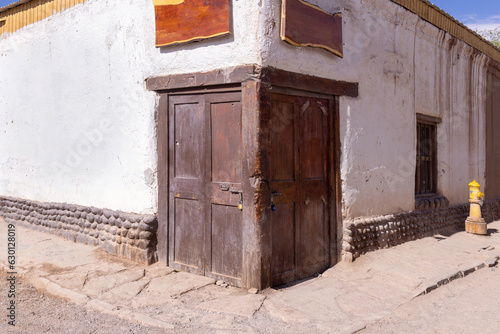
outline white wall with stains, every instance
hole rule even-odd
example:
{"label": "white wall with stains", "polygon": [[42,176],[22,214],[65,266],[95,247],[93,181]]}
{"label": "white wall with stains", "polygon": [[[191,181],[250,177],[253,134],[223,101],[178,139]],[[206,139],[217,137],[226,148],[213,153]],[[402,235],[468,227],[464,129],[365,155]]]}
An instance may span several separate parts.
{"label": "white wall with stains", "polygon": [[266,0],[271,12],[263,27],[263,64],[301,73],[359,83],[359,98],[340,98],[341,168],[343,216],[350,219],[355,217],[377,215],[414,210],[414,199],[416,147],[416,113],[441,117],[443,122],[438,126],[438,192],[448,198],[451,204],[466,203],[468,198],[468,183],[474,179],[484,183],[485,155],[484,114],[485,110],[487,57],[477,52],[471,47],[447,34],[400,6],[387,0],[349,1],[307,0],[330,13],[343,12],[344,57],[340,58],[322,49],[307,47],[296,47],[283,42],[279,36],[281,0]]}
{"label": "white wall with stains", "polygon": [[157,159],[155,118],[156,94],[145,89],[145,79],[149,77],[186,72],[206,71],[236,65],[260,63],[260,56],[257,32],[260,17],[258,1],[233,1],[233,36],[181,46],[155,48],[154,9],[152,0],[90,0],[83,4],[76,6],[8,35],[0,35],[0,194],[41,201],[65,202],[135,212],[155,212],[157,207],[156,170]]}
{"label": "white wall with stains", "polygon": [[343,12],[344,59],[321,49],[291,46],[279,39],[281,0],[232,0],[233,36],[186,45],[156,48],[154,44],[154,9],[152,0],[90,0],[11,34],[0,36],[0,194],[42,201],[65,202],[142,213],[155,212],[157,207],[156,168],[157,163],[155,118],[156,94],[146,90],[144,80],[149,77],[209,70],[247,64],[271,66],[295,72],[359,83],[359,97],[340,99],[341,166],[343,213],[345,218],[383,214],[412,210],[414,206],[415,151],[416,143],[416,113],[442,117],[442,122],[438,128],[438,191],[454,204],[467,202],[467,184],[473,179],[484,182],[484,119],[487,58],[403,8],[388,0],[308,0],[330,13]]}

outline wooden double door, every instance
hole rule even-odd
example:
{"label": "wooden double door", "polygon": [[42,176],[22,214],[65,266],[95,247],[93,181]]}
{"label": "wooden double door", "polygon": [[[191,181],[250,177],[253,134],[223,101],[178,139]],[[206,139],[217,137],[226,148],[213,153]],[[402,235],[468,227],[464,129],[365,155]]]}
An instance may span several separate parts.
{"label": "wooden double door", "polygon": [[[167,149],[161,148],[159,164],[168,163],[168,178],[159,179],[160,187],[168,188],[168,194],[160,195],[161,199],[168,197],[168,207],[162,217],[168,217],[168,265],[176,269],[225,280],[239,286],[244,285],[249,276],[256,276],[255,281],[268,277],[262,287],[277,285],[310,276],[330,267],[336,251],[331,241],[335,239],[335,162],[333,98],[325,98],[271,93],[267,128],[249,130],[250,124],[243,124],[241,92],[173,94],[168,96],[168,101],[163,104],[168,110],[168,124],[162,115],[159,128],[168,129]],[[260,201],[258,190],[248,185],[250,175],[242,171],[243,157],[242,128],[261,134],[260,154],[268,157],[269,169],[262,165],[263,183],[268,184],[273,205]],[[255,242],[246,243],[253,230],[262,231],[255,234]],[[264,210],[269,224],[259,220]],[[242,263],[247,258],[255,259],[255,263]],[[257,256],[248,257],[251,252]],[[254,126],[265,124],[256,122]],[[246,110],[253,113],[259,110]]]}
{"label": "wooden double door", "polygon": [[269,137],[271,208],[270,217],[272,248],[272,285],[277,285],[310,276],[329,267],[331,256],[330,241],[335,235],[330,223],[334,220],[332,200],[334,196],[334,151],[333,100],[314,97],[272,94],[271,99],[271,112],[269,126]]}
{"label": "wooden double door", "polygon": [[223,93],[179,95],[170,96],[168,104],[169,120],[169,257],[169,264],[172,268],[222,279],[241,286],[242,268],[242,213],[245,208],[240,207],[244,195],[242,191],[242,140],[242,119],[241,92],[225,92]]}

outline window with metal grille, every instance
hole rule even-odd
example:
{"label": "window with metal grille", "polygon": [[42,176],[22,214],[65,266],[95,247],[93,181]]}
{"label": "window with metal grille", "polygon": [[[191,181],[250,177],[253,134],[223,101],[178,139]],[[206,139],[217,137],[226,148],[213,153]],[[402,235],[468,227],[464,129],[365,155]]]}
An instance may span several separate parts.
{"label": "window with metal grille", "polygon": [[441,119],[438,118],[417,114],[417,137],[416,160],[415,189],[415,196],[436,194],[437,182],[437,163],[436,158],[437,154],[436,133],[436,128]]}

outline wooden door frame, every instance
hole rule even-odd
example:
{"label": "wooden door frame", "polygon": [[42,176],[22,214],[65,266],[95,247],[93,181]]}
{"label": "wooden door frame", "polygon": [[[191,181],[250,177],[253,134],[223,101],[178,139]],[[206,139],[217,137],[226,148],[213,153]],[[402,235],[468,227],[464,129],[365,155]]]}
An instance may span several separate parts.
{"label": "wooden door frame", "polygon": [[168,160],[168,103],[170,95],[207,93],[240,90],[242,95],[242,165],[244,201],[243,222],[242,231],[243,237],[242,287],[264,289],[271,285],[271,244],[267,207],[270,200],[268,187],[266,183],[270,176],[265,135],[271,110],[271,93],[275,92],[306,95],[313,97],[334,98],[334,115],[331,119],[332,136],[333,144],[330,153],[334,160],[331,182],[332,189],[335,193],[331,200],[333,209],[330,230],[336,232],[330,239],[330,267],[341,259],[342,230],[340,162],[339,109],[339,96],[358,97],[358,84],[299,74],[269,67],[262,67],[255,65],[249,65],[222,69],[208,72],[182,74],[150,78],[146,80],[146,85],[149,90],[156,91],[160,96],[157,106],[158,200],[158,229],[157,234],[158,244],[157,249],[159,261],[168,264],[168,195],[169,189]]}

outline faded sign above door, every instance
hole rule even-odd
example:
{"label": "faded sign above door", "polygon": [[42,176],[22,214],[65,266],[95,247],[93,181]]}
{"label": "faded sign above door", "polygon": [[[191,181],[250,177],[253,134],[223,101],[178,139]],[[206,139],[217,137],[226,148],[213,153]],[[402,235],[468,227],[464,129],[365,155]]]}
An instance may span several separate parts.
{"label": "faded sign above door", "polygon": [[323,48],[343,58],[342,27],[342,13],[331,14],[317,7],[302,0],[282,0],[281,35],[282,40],[296,46],[309,46]]}
{"label": "faded sign above door", "polygon": [[155,8],[156,32],[156,46],[161,46],[185,43],[210,38],[227,35],[230,33],[229,26],[229,0],[153,0]]}

